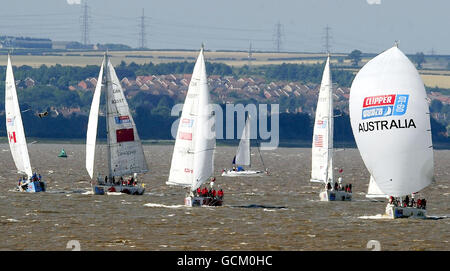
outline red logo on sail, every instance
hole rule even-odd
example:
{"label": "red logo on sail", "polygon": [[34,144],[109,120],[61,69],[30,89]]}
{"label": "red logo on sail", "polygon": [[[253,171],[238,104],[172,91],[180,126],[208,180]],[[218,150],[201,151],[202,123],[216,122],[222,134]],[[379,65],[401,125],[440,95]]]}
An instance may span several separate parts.
{"label": "red logo on sail", "polygon": [[122,129],[116,130],[116,133],[117,143],[124,142],[134,141],[134,132],[133,128],[129,128],[131,129]]}
{"label": "red logo on sail", "polygon": [[9,137],[9,142],[13,142],[16,143],[16,136],[15,132],[11,132],[13,133],[8,133]]}
{"label": "red logo on sail", "polygon": [[394,105],[396,95],[394,94],[392,95],[383,95],[368,97],[365,98],[363,104],[363,108],[368,107],[377,106]]}
{"label": "red logo on sail", "polygon": [[181,133],[179,133],[179,138],[185,140],[192,140],[192,133],[179,132]]}

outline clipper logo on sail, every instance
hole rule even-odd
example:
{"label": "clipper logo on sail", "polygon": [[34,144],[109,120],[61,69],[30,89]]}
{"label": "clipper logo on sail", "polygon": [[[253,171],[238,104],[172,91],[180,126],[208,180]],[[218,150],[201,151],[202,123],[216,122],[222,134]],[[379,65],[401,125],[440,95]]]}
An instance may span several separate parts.
{"label": "clipper logo on sail", "polygon": [[394,116],[398,116],[403,115],[406,113],[409,95],[403,94],[394,94],[390,95],[383,95],[368,97],[365,98],[363,102],[362,119],[367,119],[379,117]]}
{"label": "clipper logo on sail", "polygon": [[316,125],[317,128],[326,128],[327,122],[326,120],[317,120]]}
{"label": "clipper logo on sail", "polygon": [[14,126],[14,119],[12,118],[7,118],[7,126]]}
{"label": "clipper logo on sail", "polygon": [[181,126],[184,127],[192,127],[193,125],[194,120],[192,119],[184,119],[186,118],[182,119],[182,123]]}
{"label": "clipper logo on sail", "polygon": [[129,117],[130,116],[119,116],[115,117],[115,120],[116,124],[130,123],[131,121]]}

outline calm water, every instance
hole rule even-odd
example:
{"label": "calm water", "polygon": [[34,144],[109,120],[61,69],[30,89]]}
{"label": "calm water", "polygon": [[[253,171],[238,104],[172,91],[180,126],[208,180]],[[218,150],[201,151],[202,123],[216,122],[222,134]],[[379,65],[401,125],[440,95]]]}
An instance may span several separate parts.
{"label": "calm water", "polygon": [[[365,198],[369,176],[357,150],[349,149],[337,152],[335,156],[335,165],[343,168],[344,181],[353,183],[353,202],[318,202],[320,186],[309,182],[311,158],[311,149],[281,148],[271,152],[263,152],[264,161],[271,170],[271,176],[246,178],[226,178],[220,176],[221,168],[229,166],[235,151],[235,147],[217,147],[215,163],[217,183],[225,192],[225,207],[188,208],[181,205],[185,194],[182,188],[166,186],[173,146],[145,145],[145,151],[150,171],[139,179],[146,184],[146,193],[142,196],[117,195],[97,196],[86,193],[90,188],[84,164],[85,145],[69,144],[29,144],[32,167],[36,168],[47,181],[48,193],[31,194],[14,192],[17,176],[7,144],[0,144],[0,155],[2,163],[0,167],[0,250],[66,250],[67,241],[78,240],[82,250],[367,250],[366,245],[369,240],[379,240],[382,250],[450,250],[450,218],[435,220],[384,220],[373,217],[384,212],[386,202],[371,202]],[[435,167],[436,183],[423,191],[422,195],[427,198],[428,214],[435,216],[450,216],[450,151],[435,151]],[[104,173],[106,160],[104,146],[99,146],[97,165]],[[63,146],[70,157],[66,159],[56,157]],[[263,168],[255,151],[253,168]]]}

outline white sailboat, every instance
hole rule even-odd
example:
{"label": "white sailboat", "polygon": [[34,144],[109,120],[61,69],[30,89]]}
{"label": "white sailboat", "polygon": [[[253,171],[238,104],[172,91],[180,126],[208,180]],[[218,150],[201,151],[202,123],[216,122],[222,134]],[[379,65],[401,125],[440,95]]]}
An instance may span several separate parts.
{"label": "white sailboat", "polygon": [[[390,218],[411,217],[424,218],[426,213],[424,201],[420,200],[421,204],[412,204],[406,201],[406,197],[413,196],[417,192],[430,185],[433,179],[433,153],[429,109],[424,85],[420,76],[413,64],[395,45],[371,60],[358,72],[352,84],[350,95],[350,115],[352,128],[359,151],[368,170],[382,193],[392,197],[386,208],[386,216]],[[405,202],[401,198],[405,196]]]}
{"label": "white sailboat", "polygon": [[25,192],[42,192],[46,190],[45,182],[39,177],[32,173],[32,170],[22,121],[20,108],[19,106],[15,83],[11,62],[10,55],[8,55],[8,59],[5,84],[5,103],[6,125],[7,132],[11,153],[18,172],[20,174],[25,174],[27,177],[21,177],[17,186],[18,191]]}
{"label": "white sailboat", "polygon": [[[250,134],[250,127],[251,123],[250,116],[248,116],[245,124],[239,144],[236,155],[234,156],[232,164],[234,165],[232,169],[224,169],[222,172],[222,176],[229,177],[246,176],[250,176],[261,175],[265,173],[261,170],[254,170],[244,169],[243,166],[247,166],[251,167],[251,157]],[[263,166],[265,165],[260,155]],[[267,173],[269,172],[266,168],[265,172]]]}
{"label": "white sailboat", "polygon": [[311,182],[319,182],[324,184],[325,186],[324,190],[320,192],[320,200],[323,201],[345,200],[347,201],[352,199],[352,193],[344,190],[341,186],[341,183],[335,183],[333,175],[333,146],[334,112],[333,107],[332,84],[330,69],[329,64],[330,56],[328,56],[325,66],[321,83],[317,105],[314,126],[312,149],[312,159]]}
{"label": "white sailboat", "polygon": [[106,192],[119,192],[136,195],[142,195],[145,190],[143,184],[137,185],[137,174],[146,172],[148,171],[147,164],[144,154],[142,145],[138,135],[137,129],[130,111],[119,80],[111,63],[106,53],[101,66],[90,110],[86,142],[86,168],[91,179],[93,178],[95,154],[98,119],[101,91],[103,86],[105,91],[106,103],[107,150],[108,164],[108,173],[104,179],[99,175],[97,178],[97,182],[93,187],[94,194],[103,194]]}
{"label": "white sailboat", "polygon": [[182,186],[188,189],[187,195],[185,201],[185,206],[198,206],[205,205],[218,206],[222,205],[222,199],[206,196],[195,195],[198,189],[214,175],[214,152],[216,143],[215,126],[215,118],[212,112],[212,107],[210,103],[210,96],[208,88],[205,62],[202,48],[196,61],[186,97],[183,107],[176,138],[172,159],[169,177],[166,185]]}

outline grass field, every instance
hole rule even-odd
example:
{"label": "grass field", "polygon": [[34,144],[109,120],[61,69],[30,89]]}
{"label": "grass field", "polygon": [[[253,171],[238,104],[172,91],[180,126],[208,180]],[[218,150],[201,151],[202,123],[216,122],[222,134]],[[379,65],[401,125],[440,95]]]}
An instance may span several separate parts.
{"label": "grass field", "polygon": [[[72,52],[56,53],[59,55],[13,55],[13,65],[19,66],[26,65],[34,67],[38,67],[44,64],[49,66],[57,64],[64,65],[80,66],[91,65],[100,65],[103,52],[90,52]],[[161,63],[186,61],[193,62],[198,55],[198,51],[111,51],[109,54],[114,65],[118,64],[122,61],[129,63],[134,62],[138,64],[142,64],[152,62],[156,64]],[[283,64],[281,63],[312,64],[325,61],[326,54],[300,53],[252,53],[252,65]],[[224,63],[231,66],[242,66],[248,64],[248,52],[214,52],[206,51],[205,54],[207,61]],[[0,63],[6,63],[6,55],[0,55]],[[340,53],[335,56],[345,56]],[[337,63],[337,60],[332,61]],[[344,63],[348,62],[347,59]]]}
{"label": "grass field", "polygon": [[422,79],[425,85],[429,87],[434,87],[445,88],[450,89],[450,75],[445,75],[425,74],[421,74]]}

